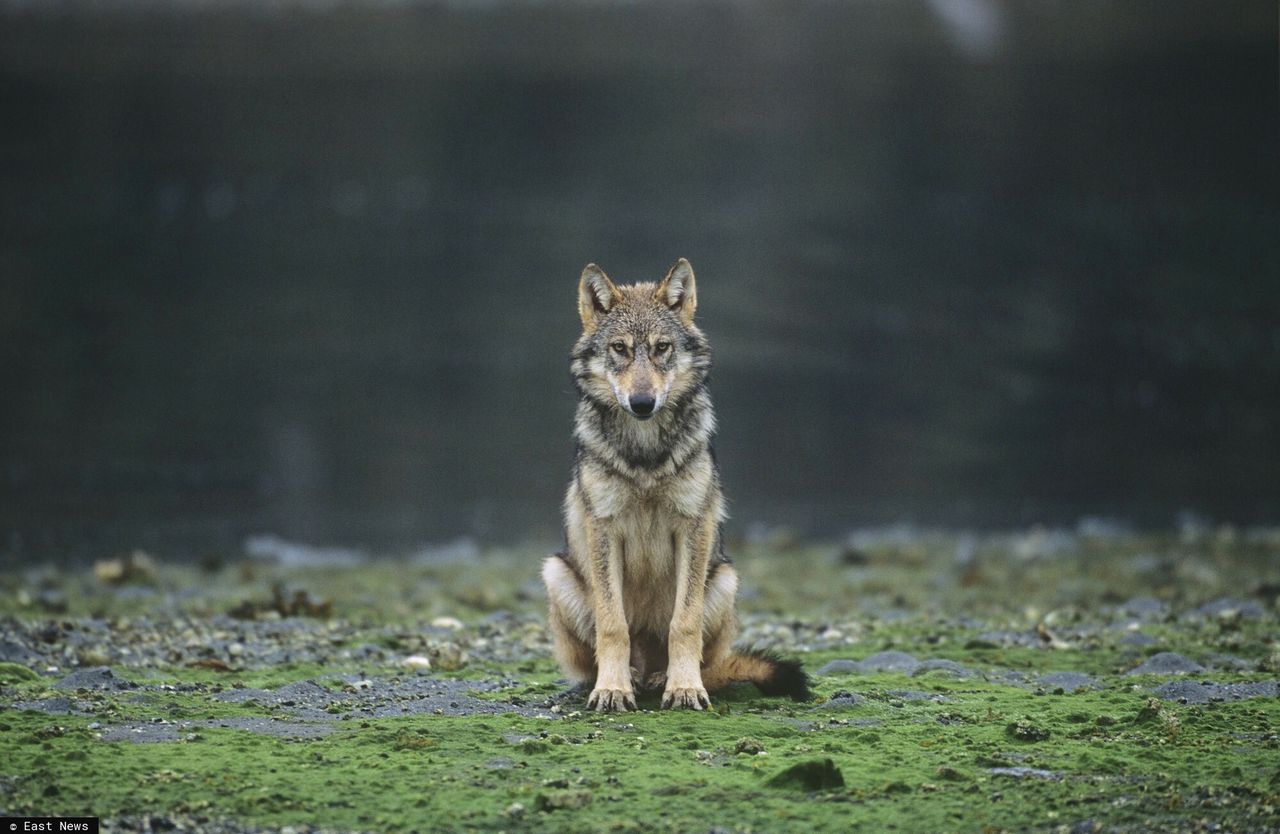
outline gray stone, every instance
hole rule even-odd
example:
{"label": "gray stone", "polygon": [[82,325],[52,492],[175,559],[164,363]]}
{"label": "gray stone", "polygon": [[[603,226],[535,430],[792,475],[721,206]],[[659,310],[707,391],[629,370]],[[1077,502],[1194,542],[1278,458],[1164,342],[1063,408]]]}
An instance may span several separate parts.
{"label": "gray stone", "polygon": [[30,710],[53,715],[62,715],[75,713],[84,714],[82,710],[78,709],[71,699],[61,697],[23,701],[15,703],[9,708],[15,710]]}
{"label": "gray stone", "polygon": [[1199,673],[1205,670],[1202,665],[1178,653],[1172,652],[1162,652],[1152,656],[1140,665],[1129,671],[1127,675],[1169,675]]}
{"label": "gray stone", "polygon": [[1148,622],[1162,620],[1167,616],[1169,608],[1166,603],[1149,596],[1137,596],[1120,605],[1119,609],[1122,613],[1139,620]]}
{"label": "gray stone", "polygon": [[819,668],[815,673],[820,676],[829,675],[839,675],[854,674],[861,671],[856,661],[840,659],[831,661]]}
{"label": "gray stone", "polygon": [[1233,598],[1221,598],[1202,605],[1196,609],[1194,613],[1211,618],[1237,613],[1242,619],[1251,620],[1260,619],[1265,613],[1263,607],[1256,601]]}
{"label": "gray stone", "polygon": [[1020,779],[1035,779],[1049,781],[1062,781],[1062,774],[1046,770],[1021,766],[1015,767],[997,767],[988,769],[989,774]]}
{"label": "gray stone", "polygon": [[130,681],[117,678],[109,667],[94,667],[75,671],[53,684],[53,688],[74,690],[79,689],[105,691],[120,691],[134,689],[138,686]]}
{"label": "gray stone", "polygon": [[0,641],[0,662],[11,662],[30,666],[41,661],[42,657],[23,645],[10,640]]}
{"label": "gray stone", "polygon": [[838,691],[832,695],[830,699],[820,706],[824,709],[843,709],[859,707],[866,703],[866,698],[858,694],[845,691]]}
{"label": "gray stone", "polygon": [[941,673],[947,676],[959,678],[968,678],[977,676],[977,672],[955,661],[944,659],[932,659],[919,663],[911,672],[911,676],[919,676],[934,673]]}
{"label": "gray stone", "polygon": [[1225,670],[1233,672],[1249,672],[1257,668],[1257,664],[1249,660],[1231,655],[1214,654],[1209,656],[1206,660],[1207,665],[1213,668]]}
{"label": "gray stone", "polygon": [[1274,698],[1280,696],[1280,684],[1274,680],[1269,681],[1223,684],[1207,681],[1201,682],[1181,680],[1168,682],[1154,689],[1154,694],[1161,699],[1191,704],[1203,704],[1213,702],[1235,701],[1258,697]]}
{"label": "gray stone", "polygon": [[882,672],[902,672],[911,673],[921,664],[913,655],[901,651],[891,650],[877,653],[857,662],[858,671],[865,673]]}

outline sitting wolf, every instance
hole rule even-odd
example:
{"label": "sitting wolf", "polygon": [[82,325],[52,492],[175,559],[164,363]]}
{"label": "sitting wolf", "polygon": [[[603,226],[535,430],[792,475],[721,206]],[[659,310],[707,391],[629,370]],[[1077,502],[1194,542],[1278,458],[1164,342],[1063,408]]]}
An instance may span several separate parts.
{"label": "sitting wolf", "polygon": [[707,693],[737,680],[754,682],[765,694],[808,699],[808,680],[796,662],[729,650],[736,631],[734,603],[739,578],[722,550],[723,498],[712,448],[715,420],[706,381],[710,367],[710,345],[694,321],[697,299],[694,273],[687,260],[679,259],[661,282],[617,287],[596,264],[582,271],[577,303],[584,330],[572,353],[571,373],[580,396],[575,423],[576,452],[573,476],[565,501],[566,550],[545,560],[542,574],[548,593],[556,657],[567,675],[582,684],[594,683],[587,706],[604,712],[634,709],[636,688],[663,687],[662,706],[701,709],[710,705]]}

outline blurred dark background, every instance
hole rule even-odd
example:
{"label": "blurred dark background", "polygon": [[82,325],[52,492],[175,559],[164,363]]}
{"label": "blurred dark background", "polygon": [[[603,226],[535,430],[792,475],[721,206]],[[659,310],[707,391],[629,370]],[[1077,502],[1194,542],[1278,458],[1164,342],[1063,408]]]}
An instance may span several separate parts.
{"label": "blurred dark background", "polygon": [[656,280],[678,255],[691,259],[699,277],[700,319],[715,346],[721,458],[737,531],[759,522],[817,535],[892,521],[985,527],[1071,523],[1085,515],[1167,527],[1180,512],[1238,524],[1280,519],[1280,108],[1276,2],[932,0],[928,2],[586,2],[44,3],[0,1],[0,551],[11,557],[93,555],[137,545],[179,554],[235,545],[256,531],[308,542],[394,548],[470,534],[485,543],[555,538],[571,452],[567,353],[578,332],[574,291],[581,266],[597,260],[618,280]]}

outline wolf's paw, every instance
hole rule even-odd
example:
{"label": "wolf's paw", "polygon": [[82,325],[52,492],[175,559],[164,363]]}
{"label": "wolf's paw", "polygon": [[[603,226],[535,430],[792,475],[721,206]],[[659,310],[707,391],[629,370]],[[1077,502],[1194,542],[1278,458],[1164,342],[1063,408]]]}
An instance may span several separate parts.
{"label": "wolf's paw", "polygon": [[668,674],[664,671],[655,671],[646,677],[644,683],[644,689],[653,690],[665,689]]}
{"label": "wolf's paw", "polygon": [[663,696],[662,703],[662,708],[686,708],[700,710],[710,706],[710,701],[707,692],[701,685],[690,687],[674,687],[666,689]]}
{"label": "wolf's paw", "polygon": [[603,712],[620,712],[637,709],[633,691],[627,690],[598,688],[593,690],[588,698],[587,705],[588,709],[592,709]]}

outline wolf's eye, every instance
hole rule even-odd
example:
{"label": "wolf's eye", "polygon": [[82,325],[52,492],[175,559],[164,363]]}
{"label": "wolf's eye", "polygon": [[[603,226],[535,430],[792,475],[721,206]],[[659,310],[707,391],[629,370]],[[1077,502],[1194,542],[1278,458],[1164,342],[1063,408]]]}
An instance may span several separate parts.
{"label": "wolf's eye", "polygon": [[655,344],[655,354],[663,354],[670,350],[671,346],[671,342],[660,341]]}
{"label": "wolf's eye", "polygon": [[621,341],[617,341],[611,344],[611,349],[620,355],[625,355],[627,349],[625,343]]}

